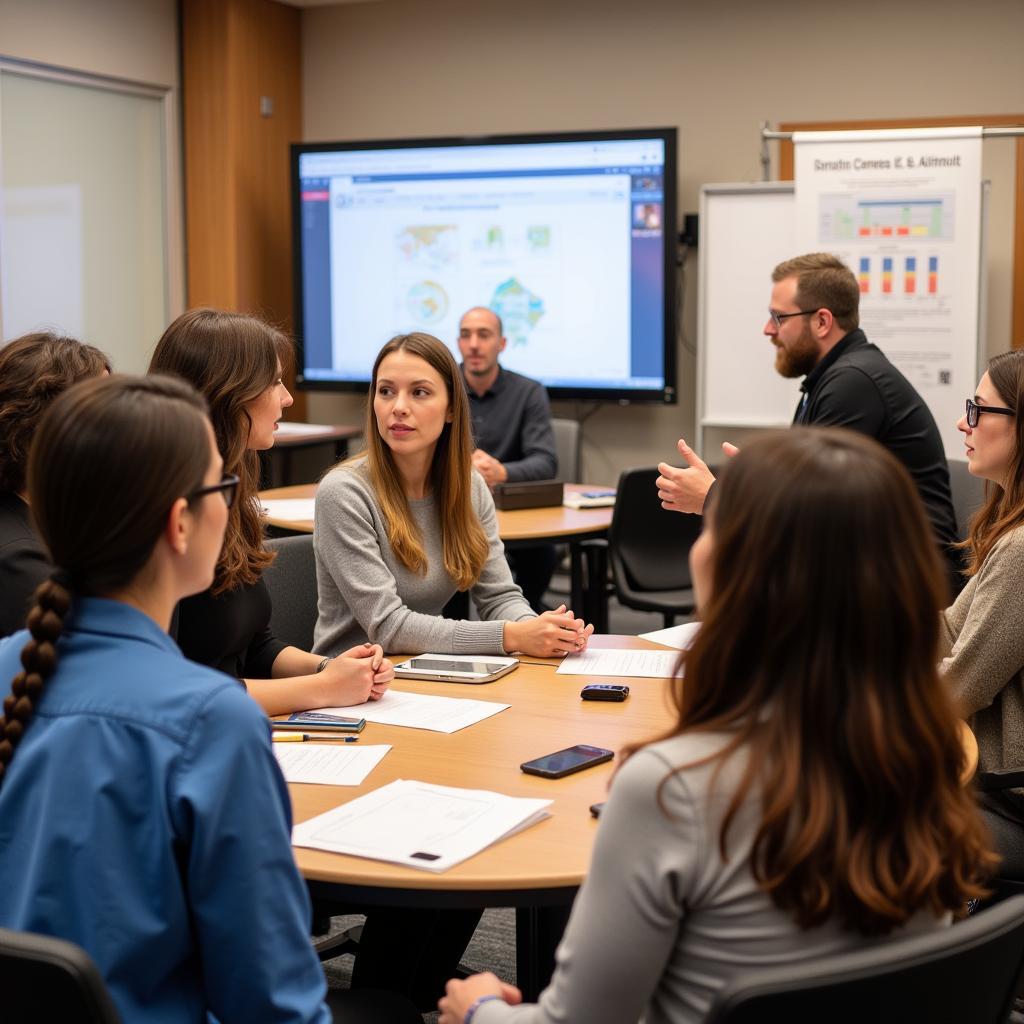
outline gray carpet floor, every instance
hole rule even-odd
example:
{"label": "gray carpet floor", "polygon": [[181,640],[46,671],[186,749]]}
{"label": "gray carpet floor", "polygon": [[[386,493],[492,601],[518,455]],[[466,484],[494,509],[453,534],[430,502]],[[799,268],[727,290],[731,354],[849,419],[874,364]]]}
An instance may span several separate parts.
{"label": "gray carpet floor", "polygon": [[[462,966],[469,972],[492,971],[505,981],[515,985],[516,979],[515,948],[515,911],[510,908],[495,908],[486,910],[462,960]],[[329,988],[345,988],[349,986],[354,958],[350,954],[323,962]],[[361,916],[340,916],[332,919],[331,935],[337,934],[362,921]],[[437,1014],[426,1014],[423,1019],[431,1024],[437,1020]]]}

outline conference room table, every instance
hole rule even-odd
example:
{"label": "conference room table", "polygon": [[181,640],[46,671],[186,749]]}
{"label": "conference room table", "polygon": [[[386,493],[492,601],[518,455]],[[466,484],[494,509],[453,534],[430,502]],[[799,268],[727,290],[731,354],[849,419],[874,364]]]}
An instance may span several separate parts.
{"label": "conference room table", "polygon": [[[672,721],[668,679],[629,678],[630,696],[622,703],[581,701],[580,690],[589,681],[623,681],[611,678],[556,674],[559,660],[526,658],[515,671],[490,684],[468,685],[401,679],[392,684],[397,690],[506,703],[511,707],[481,722],[451,734],[368,723],[359,738],[363,744],[389,743],[393,747],[360,787],[290,784],[294,818],[299,823],[397,779],[500,792],[511,796],[551,799],[550,817],[498,843],[442,873],[300,847],[295,848],[296,861],[314,897],[371,906],[516,907],[517,981],[527,999],[535,999],[551,976],[556,948],[577,890],[587,872],[597,825],[588,808],[605,799],[620,749],[626,743],[646,740],[664,731]],[[520,763],[579,743],[614,749],[616,760],[555,780],[524,774]],[[667,650],[637,637],[594,635],[591,647]]]}
{"label": "conference room table", "polygon": [[[571,560],[571,608],[586,621],[595,625],[595,632],[602,633],[608,630],[607,550],[604,544],[585,543],[604,538],[611,523],[613,507],[574,509],[560,505],[528,509],[496,510],[499,536],[508,550],[547,544],[569,544]],[[305,484],[264,490],[259,493],[259,501],[308,500],[315,496],[318,484]],[[266,524],[277,533],[312,533],[313,519],[281,518],[270,514]],[[567,493],[606,489],[586,484],[564,484]]]}

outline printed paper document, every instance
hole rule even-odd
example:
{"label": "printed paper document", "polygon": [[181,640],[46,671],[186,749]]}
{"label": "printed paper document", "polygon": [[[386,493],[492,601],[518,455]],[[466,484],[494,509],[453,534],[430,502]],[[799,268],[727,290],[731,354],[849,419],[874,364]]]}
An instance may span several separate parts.
{"label": "printed paper document", "polygon": [[279,499],[262,501],[262,507],[265,515],[274,519],[298,521],[313,521],[315,498],[306,499]]}
{"label": "printed paper document", "polygon": [[678,657],[677,653],[662,651],[636,650],[593,649],[577,654],[569,654],[557,667],[557,674],[609,676],[637,678],[668,678],[673,676]]}
{"label": "printed paper document", "polygon": [[700,627],[701,622],[690,622],[667,628],[640,634],[638,637],[679,650],[687,650],[691,645]]}
{"label": "printed paper document", "polygon": [[501,840],[546,818],[551,800],[516,798],[488,791],[447,787],[409,780],[398,780],[293,827],[292,844],[406,865],[436,872],[444,871]]}
{"label": "printed paper document", "polygon": [[[509,708],[508,704],[465,698],[454,698],[399,691],[390,688],[379,701],[368,701],[358,706],[358,715],[370,723],[417,728],[451,734]],[[342,715],[353,715],[352,707],[318,709],[330,713]]]}
{"label": "printed paper document", "polygon": [[330,743],[305,742],[290,744],[274,744],[274,752],[287,782],[347,786],[360,785],[392,747],[386,744],[360,747]]}

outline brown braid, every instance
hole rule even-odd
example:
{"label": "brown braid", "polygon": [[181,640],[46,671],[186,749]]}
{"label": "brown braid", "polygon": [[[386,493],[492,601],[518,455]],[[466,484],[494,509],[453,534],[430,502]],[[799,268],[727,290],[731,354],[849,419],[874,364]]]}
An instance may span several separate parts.
{"label": "brown braid", "polygon": [[2,784],[7,768],[22,737],[47,678],[52,674],[57,664],[56,643],[63,629],[64,619],[70,606],[71,595],[61,582],[51,578],[39,585],[34,594],[34,603],[28,615],[26,624],[31,636],[21,653],[23,669],[12,681],[10,694],[4,698],[2,719],[0,723],[0,784]]}
{"label": "brown braid", "polygon": [[154,376],[140,378],[120,376],[83,380],[64,391],[43,415],[32,441],[27,466],[27,488],[32,518],[54,564],[63,567],[36,589],[26,623],[30,636],[21,653],[22,670],[14,677],[0,717],[0,784],[4,782],[15,753],[58,662],[57,646],[73,598],[114,596],[143,572],[168,521],[168,510],[199,487],[210,464],[210,428],[203,399],[183,381]]}

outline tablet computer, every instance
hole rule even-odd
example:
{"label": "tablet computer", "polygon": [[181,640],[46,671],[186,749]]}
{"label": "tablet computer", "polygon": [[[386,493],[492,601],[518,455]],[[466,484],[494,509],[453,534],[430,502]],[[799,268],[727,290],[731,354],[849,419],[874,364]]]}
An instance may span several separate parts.
{"label": "tablet computer", "polygon": [[484,655],[452,655],[424,654],[399,663],[394,666],[395,677],[475,684],[491,682],[512,671],[518,666],[518,658]]}

